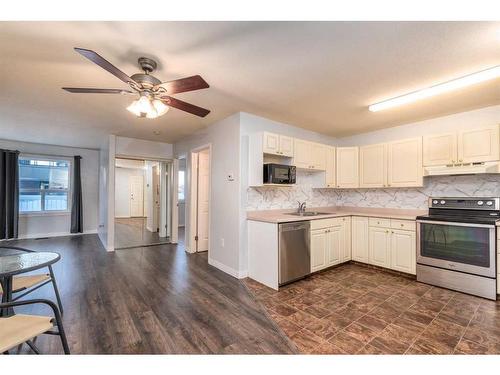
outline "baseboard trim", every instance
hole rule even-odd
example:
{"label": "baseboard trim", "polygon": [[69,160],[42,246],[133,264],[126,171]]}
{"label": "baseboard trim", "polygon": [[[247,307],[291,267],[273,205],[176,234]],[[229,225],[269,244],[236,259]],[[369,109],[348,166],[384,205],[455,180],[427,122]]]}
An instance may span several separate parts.
{"label": "baseboard trim", "polygon": [[58,237],[69,236],[75,236],[89,234],[97,234],[98,232],[96,228],[95,230],[91,230],[85,231],[82,233],[72,233],[64,232],[42,233],[38,233],[26,235],[18,235],[20,236],[16,239],[25,239],[48,238]]}
{"label": "baseboard trim", "polygon": [[208,259],[208,263],[213,266],[226,273],[238,279],[242,279],[247,277],[248,273],[245,269],[245,271],[239,271],[232,268],[224,264],[209,257]]}

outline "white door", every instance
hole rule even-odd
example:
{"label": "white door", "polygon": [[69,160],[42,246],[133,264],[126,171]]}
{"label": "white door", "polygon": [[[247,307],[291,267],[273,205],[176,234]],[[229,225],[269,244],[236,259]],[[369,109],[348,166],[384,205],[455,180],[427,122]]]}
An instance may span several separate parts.
{"label": "white door", "polygon": [[352,257],[351,254],[351,218],[349,217],[342,218],[341,232],[342,236],[341,251],[341,262],[345,262],[350,261]]}
{"label": "white door", "polygon": [[459,132],[458,139],[458,162],[462,163],[475,162],[482,162],[500,160],[499,145],[499,125],[494,126],[464,131]]}
{"label": "white door", "polygon": [[390,256],[390,231],[387,229],[375,227],[369,227],[369,263],[379,266],[389,268],[391,263]]}
{"label": "white door", "polygon": [[299,139],[294,139],[294,155],[293,164],[298,168],[307,169],[311,169],[312,165],[311,158],[311,142]]}
{"label": "white door", "polygon": [[172,203],[171,205],[172,207],[170,229],[170,237],[172,243],[178,243],[179,209],[178,199],[179,185],[179,159],[174,159],[171,168],[172,172],[171,173],[172,179],[171,181],[172,185],[170,197]]}
{"label": "white door", "polygon": [[359,148],[360,166],[360,187],[365,188],[375,188],[386,187],[387,181],[387,144],[375,144],[373,145],[363,146]]}
{"label": "white door", "polygon": [[337,187],[342,188],[355,188],[359,187],[359,167],[358,165],[359,151],[358,147],[338,147],[336,150],[337,157],[336,160],[336,177]]}
{"label": "white door", "polygon": [[279,135],[277,134],[272,133],[264,132],[263,137],[263,151],[264,153],[273,154],[279,154]]}
{"label": "white door", "polygon": [[326,267],[327,263],[327,229],[319,229],[311,231],[311,273],[322,269]]}
{"label": "white door", "polygon": [[450,133],[446,134],[430,135],[423,137],[423,166],[440,166],[450,164],[458,163],[457,152],[457,137],[456,133]]}
{"label": "white door", "polygon": [[352,237],[351,235],[352,241],[351,245],[352,247],[352,259],[359,262],[368,263],[368,217],[352,217]]}
{"label": "white door", "polygon": [[154,232],[158,231],[159,227],[160,205],[160,191],[159,166],[156,165],[152,167],[152,178],[153,200],[153,228],[152,228]]}
{"label": "white door", "polygon": [[210,183],[210,155],[208,150],[205,150],[198,153],[198,188],[197,211],[197,251],[199,252],[208,250],[209,233],[209,205]]}
{"label": "white door", "polygon": [[279,138],[279,149],[280,155],[289,157],[293,157],[293,143],[294,141],[292,137],[291,137],[280,135]]}
{"label": "white door", "polygon": [[129,177],[130,189],[130,217],[143,217],[144,213],[143,206],[144,206],[143,187],[144,187],[143,176],[137,175]]}
{"label": "white door", "polygon": [[326,168],[326,152],[327,148],[325,145],[317,143],[313,143],[311,144],[312,162],[312,169],[317,170],[323,170],[323,172]]}
{"label": "white door", "polygon": [[423,186],[422,142],[422,137],[414,138],[392,142],[388,144],[388,187],[414,187]]}
{"label": "white door", "polygon": [[342,252],[343,242],[342,225],[337,225],[327,229],[327,261],[326,266],[330,266],[335,265],[341,263]]}
{"label": "white door", "polygon": [[335,167],[336,157],[335,147],[328,147],[327,145],[326,152],[326,165],[325,180],[325,184],[327,188],[333,188],[335,187],[336,175]]}
{"label": "white door", "polygon": [[395,230],[391,230],[391,268],[395,270],[411,274],[416,274],[416,235],[414,231]]}

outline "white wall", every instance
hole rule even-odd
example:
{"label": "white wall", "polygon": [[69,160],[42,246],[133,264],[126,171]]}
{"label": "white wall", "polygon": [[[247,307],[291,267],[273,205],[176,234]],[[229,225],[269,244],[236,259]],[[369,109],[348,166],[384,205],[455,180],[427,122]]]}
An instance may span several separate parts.
{"label": "white wall", "polygon": [[[99,151],[97,150],[32,143],[4,140],[0,140],[0,148],[18,150],[22,153],[72,157],[76,155],[82,155],[81,166],[84,233],[96,233],[98,224],[98,199],[99,161]],[[29,214],[27,215],[21,214],[19,218],[19,238],[29,238],[46,237],[70,234],[70,213],[63,214],[43,215]]]}
{"label": "white wall", "polygon": [[[237,277],[245,276],[239,266],[240,262],[239,245],[240,232],[239,227],[240,201],[240,161],[239,122],[240,114],[237,113],[208,127],[202,131],[175,143],[174,150],[176,157],[187,156],[187,171],[186,192],[190,189],[191,150],[208,144],[212,145],[211,166],[211,201],[209,247],[209,263]],[[190,200],[188,195],[186,202],[188,209],[186,220],[189,224],[190,217],[189,212]],[[234,181],[228,181],[227,176],[231,172],[234,176]],[[187,240],[190,235],[189,225],[186,229]],[[221,245],[224,238],[224,246]],[[185,246],[189,246],[188,240]]]}
{"label": "white wall", "polygon": [[146,140],[116,136],[116,149],[115,151],[117,156],[124,155],[128,156],[143,157],[147,159],[171,159],[173,156],[173,145],[168,143],[150,141]]}
{"label": "white wall", "polygon": [[[185,218],[185,212],[186,206],[185,201],[179,201],[178,204],[178,227],[182,227],[186,225]],[[187,180],[187,174],[186,176],[187,171],[186,160],[185,158],[179,160],[179,171],[184,171],[185,173],[185,177]],[[187,190],[185,190],[185,196],[187,196]]]}
{"label": "white wall", "polygon": [[99,152],[99,196],[98,233],[100,239],[104,247],[107,248],[108,242],[108,206],[109,172],[109,141],[107,144],[103,145]]}

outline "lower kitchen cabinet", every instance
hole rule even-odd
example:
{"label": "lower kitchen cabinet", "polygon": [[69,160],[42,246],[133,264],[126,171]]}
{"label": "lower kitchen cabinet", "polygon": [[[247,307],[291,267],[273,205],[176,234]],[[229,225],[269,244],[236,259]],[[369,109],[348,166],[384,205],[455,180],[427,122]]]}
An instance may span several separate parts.
{"label": "lower kitchen cabinet", "polygon": [[311,239],[310,243],[311,247],[311,272],[315,272],[328,267],[351,260],[350,237],[350,217],[344,218],[340,218],[321,220],[312,220]]}
{"label": "lower kitchen cabinet", "polygon": [[390,239],[390,232],[388,229],[376,227],[369,227],[369,263],[375,265],[382,267],[389,268],[391,264],[390,253],[391,242]]}
{"label": "lower kitchen cabinet", "polygon": [[416,274],[416,235],[414,231],[400,230],[391,230],[391,268],[395,270],[411,274]]}
{"label": "lower kitchen cabinet", "polygon": [[352,234],[351,239],[351,246],[352,260],[365,263],[369,263],[368,244],[368,227],[368,217],[360,217],[354,216],[351,220],[351,230]]}

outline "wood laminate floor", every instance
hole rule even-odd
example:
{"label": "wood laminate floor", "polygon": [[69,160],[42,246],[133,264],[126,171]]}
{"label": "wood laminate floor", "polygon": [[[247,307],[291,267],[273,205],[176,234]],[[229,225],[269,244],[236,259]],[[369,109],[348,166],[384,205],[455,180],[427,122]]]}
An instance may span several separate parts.
{"label": "wood laminate floor", "polygon": [[160,237],[158,233],[149,231],[146,227],[146,218],[140,217],[133,218],[115,218],[115,249],[119,249],[161,244],[171,243],[169,237]]}
{"label": "wood laminate floor", "polygon": [[[296,347],[281,331],[240,281],[207,264],[207,253],[187,254],[182,245],[161,245],[106,253],[96,234],[37,240],[18,240],[11,243],[37,250],[58,251],[63,258],[54,268],[65,308],[64,323],[71,351],[75,354],[84,353],[98,354],[119,353],[232,353],[236,354],[279,353],[293,353],[297,351]],[[43,353],[62,353],[58,336],[41,336],[35,341]],[[53,292],[49,284],[30,296],[53,299]],[[19,309],[18,312],[48,314],[44,306],[33,309]]]}

